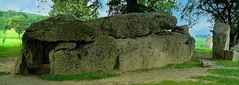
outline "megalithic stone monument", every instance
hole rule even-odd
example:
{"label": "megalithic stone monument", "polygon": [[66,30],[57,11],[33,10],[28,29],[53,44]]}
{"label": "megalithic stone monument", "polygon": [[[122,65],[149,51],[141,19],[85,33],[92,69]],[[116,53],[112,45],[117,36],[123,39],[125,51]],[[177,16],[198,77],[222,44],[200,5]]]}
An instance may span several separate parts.
{"label": "megalithic stone monument", "polygon": [[225,59],[224,52],[225,50],[229,50],[230,36],[230,26],[228,24],[222,23],[215,23],[213,30],[213,54],[212,54],[214,59]]}

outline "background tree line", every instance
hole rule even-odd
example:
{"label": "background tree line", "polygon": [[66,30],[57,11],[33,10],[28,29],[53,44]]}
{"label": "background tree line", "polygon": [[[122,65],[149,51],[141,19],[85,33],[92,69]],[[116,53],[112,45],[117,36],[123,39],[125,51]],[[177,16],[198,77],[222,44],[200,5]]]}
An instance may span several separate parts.
{"label": "background tree line", "polygon": [[15,29],[16,33],[18,33],[19,37],[20,40],[20,35],[24,32],[27,27],[28,27],[33,23],[39,20],[46,18],[45,16],[44,16],[33,14],[21,12],[18,12],[11,10],[7,11],[0,11],[0,30],[4,32],[6,32],[6,31],[11,29]]}
{"label": "background tree line", "polygon": [[[171,14],[172,13],[172,9],[176,6],[175,2],[170,0],[108,0],[107,5],[109,8],[108,12],[107,10],[109,16],[111,15],[115,15],[128,13],[139,12],[137,13],[156,12],[166,12]],[[53,4],[52,8],[49,14],[52,16],[59,14],[71,14],[81,20],[85,20],[97,18],[99,17],[99,10],[102,6],[102,3],[99,1],[101,0],[50,0],[54,3]],[[47,3],[47,0],[37,0],[43,3]]]}

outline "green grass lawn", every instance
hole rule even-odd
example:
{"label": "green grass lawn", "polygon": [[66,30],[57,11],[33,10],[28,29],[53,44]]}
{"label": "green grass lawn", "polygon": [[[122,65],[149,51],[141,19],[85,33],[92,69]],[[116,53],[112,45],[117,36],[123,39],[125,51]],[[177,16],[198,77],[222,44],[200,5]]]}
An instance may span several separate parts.
{"label": "green grass lawn", "polygon": [[221,75],[230,76],[239,76],[239,69],[228,69],[219,68],[215,69],[209,69],[208,72]]}
{"label": "green grass lawn", "polygon": [[195,46],[195,47],[200,48],[198,47],[203,48],[205,47],[205,44],[207,36],[196,36],[194,37],[195,39],[195,43],[196,41]]}
{"label": "green grass lawn", "polygon": [[211,58],[212,56],[212,49],[210,48],[205,48],[205,46],[206,36],[196,36],[194,37],[195,39],[195,52],[196,56],[204,57],[207,58]]}
{"label": "green grass lawn", "polygon": [[223,65],[227,67],[239,67],[239,61],[235,61],[225,60],[218,60],[214,62],[219,65]]}
{"label": "green grass lawn", "polygon": [[197,76],[193,78],[201,80],[202,83],[202,80],[211,82],[210,85],[238,85],[239,83],[239,79],[235,78],[233,78],[222,76],[212,76],[210,75],[206,76]]}
{"label": "green grass lawn", "polygon": [[[21,40],[19,38],[17,32],[16,34],[14,30],[10,30],[5,33],[2,32],[4,31],[0,31],[0,58],[3,57],[15,57],[20,55],[21,53],[21,48],[22,48],[21,44]],[[4,38],[5,38],[5,42],[3,43]]]}
{"label": "green grass lawn", "polygon": [[88,72],[81,72],[83,73],[73,74],[67,74],[51,75],[53,74],[42,75],[41,78],[45,80],[59,81],[66,80],[90,80],[99,79],[112,77],[119,76],[119,73],[104,73]]}

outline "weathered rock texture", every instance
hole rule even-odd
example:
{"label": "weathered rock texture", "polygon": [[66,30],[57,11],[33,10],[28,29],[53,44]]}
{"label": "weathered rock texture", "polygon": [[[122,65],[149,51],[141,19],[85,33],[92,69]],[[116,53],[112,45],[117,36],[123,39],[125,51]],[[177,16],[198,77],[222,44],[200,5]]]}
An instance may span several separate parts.
{"label": "weathered rock texture", "polygon": [[205,46],[207,48],[212,48],[213,46],[213,37],[210,35],[208,35],[206,39]]}
{"label": "weathered rock texture", "polygon": [[32,24],[30,28],[27,29],[23,36],[23,53],[19,63],[20,68],[19,72],[22,74],[36,74],[49,73],[54,74],[77,73],[85,71],[102,71],[104,72],[116,70],[121,71],[133,71],[139,69],[143,69],[159,67],[170,64],[182,63],[191,59],[194,47],[194,39],[188,34],[188,27],[184,26],[180,27],[176,26],[176,18],[167,14],[159,13],[134,13],[132,14],[128,14],[109,17],[87,21],[80,21],[69,15],[61,15],[54,17]]}
{"label": "weathered rock texture", "polygon": [[225,58],[226,60],[239,61],[239,44],[236,45],[230,48],[230,50],[227,50],[223,53],[225,53]]}
{"label": "weathered rock texture", "polygon": [[227,24],[221,23],[217,23],[214,25],[213,32],[213,58],[221,59],[225,59],[224,54],[224,50],[229,50],[230,36],[230,26]]}

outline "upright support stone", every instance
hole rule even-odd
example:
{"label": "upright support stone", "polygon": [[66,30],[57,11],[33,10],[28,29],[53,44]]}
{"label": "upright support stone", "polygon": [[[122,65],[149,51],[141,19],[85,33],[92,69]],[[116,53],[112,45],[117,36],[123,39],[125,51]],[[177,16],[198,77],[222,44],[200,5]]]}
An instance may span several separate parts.
{"label": "upright support stone", "polygon": [[239,61],[239,44],[236,45],[230,48],[230,50],[227,50],[223,53],[225,53],[225,59],[228,60],[235,61]]}
{"label": "upright support stone", "polygon": [[228,24],[222,23],[217,23],[214,25],[213,32],[213,58],[220,59],[225,59],[224,52],[225,50],[229,50],[230,32],[230,26]]}

